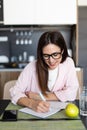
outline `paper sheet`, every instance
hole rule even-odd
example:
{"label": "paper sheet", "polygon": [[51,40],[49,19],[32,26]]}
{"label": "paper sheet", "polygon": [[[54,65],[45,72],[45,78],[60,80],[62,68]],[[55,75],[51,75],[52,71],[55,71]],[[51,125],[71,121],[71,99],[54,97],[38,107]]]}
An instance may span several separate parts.
{"label": "paper sheet", "polygon": [[29,114],[42,118],[46,118],[47,117],[54,114],[62,109],[66,109],[65,108],[68,103],[55,101],[51,101],[50,104],[50,110],[48,112],[42,113],[36,112],[31,109],[30,109],[26,107],[19,110],[19,111]]}

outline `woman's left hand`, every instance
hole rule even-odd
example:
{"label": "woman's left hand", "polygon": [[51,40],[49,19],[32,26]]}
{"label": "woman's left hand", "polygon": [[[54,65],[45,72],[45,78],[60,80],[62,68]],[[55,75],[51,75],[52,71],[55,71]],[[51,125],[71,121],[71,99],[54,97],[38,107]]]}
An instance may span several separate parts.
{"label": "woman's left hand", "polygon": [[39,94],[34,92],[25,92],[26,96],[32,99],[39,100],[41,100],[41,98]]}
{"label": "woman's left hand", "polygon": [[[28,97],[35,100],[42,100],[39,94],[34,92],[30,92],[32,91],[28,92],[25,92],[25,93],[27,96]],[[46,97],[46,95],[42,95],[45,97],[46,101],[57,100],[58,100],[58,99],[54,93],[50,92],[48,92]]]}

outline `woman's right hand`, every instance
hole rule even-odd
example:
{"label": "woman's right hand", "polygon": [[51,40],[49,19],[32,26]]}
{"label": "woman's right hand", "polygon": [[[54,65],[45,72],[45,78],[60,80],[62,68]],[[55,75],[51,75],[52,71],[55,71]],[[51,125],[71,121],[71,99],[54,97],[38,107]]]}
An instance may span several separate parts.
{"label": "woman's right hand", "polygon": [[43,112],[48,112],[50,108],[50,104],[48,102],[39,100],[32,100],[30,104],[31,104],[31,109],[32,109],[37,112],[42,112],[45,113]]}
{"label": "woman's right hand", "polygon": [[48,112],[50,108],[50,103],[42,100],[37,100],[26,97],[22,97],[18,100],[17,104],[23,106],[28,107],[37,112]]}

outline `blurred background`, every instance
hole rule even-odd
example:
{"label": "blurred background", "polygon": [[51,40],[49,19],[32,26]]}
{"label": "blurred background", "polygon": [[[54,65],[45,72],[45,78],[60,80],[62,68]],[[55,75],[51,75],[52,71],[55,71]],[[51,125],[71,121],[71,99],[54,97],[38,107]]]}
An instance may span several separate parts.
{"label": "blurred background", "polygon": [[87,14],[86,16],[87,10],[87,1],[85,0],[50,0],[43,0],[45,1],[37,0],[0,0],[0,98],[4,97],[3,96],[3,91],[5,83],[10,80],[17,79],[20,73],[27,64],[27,63],[31,62],[37,58],[37,51],[36,53],[37,48],[38,40],[42,33],[46,31],[53,30],[59,30],[63,35],[65,39],[67,46],[69,55],[72,57],[75,63],[76,69],[77,71],[81,71],[80,80],[84,86],[85,85],[87,84],[87,63],[86,59],[87,55],[87,25],[86,27],[87,19]]}

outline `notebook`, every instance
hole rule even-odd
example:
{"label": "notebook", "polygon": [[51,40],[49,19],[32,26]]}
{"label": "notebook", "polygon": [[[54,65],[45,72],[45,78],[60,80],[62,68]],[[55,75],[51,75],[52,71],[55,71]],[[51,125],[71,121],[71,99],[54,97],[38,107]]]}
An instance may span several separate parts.
{"label": "notebook", "polygon": [[34,116],[42,118],[47,118],[47,117],[56,113],[62,109],[66,109],[65,108],[68,103],[55,101],[48,102],[50,103],[50,108],[48,112],[42,113],[36,112],[33,110],[26,107],[18,110],[20,111],[21,112],[22,112],[33,115]]}

